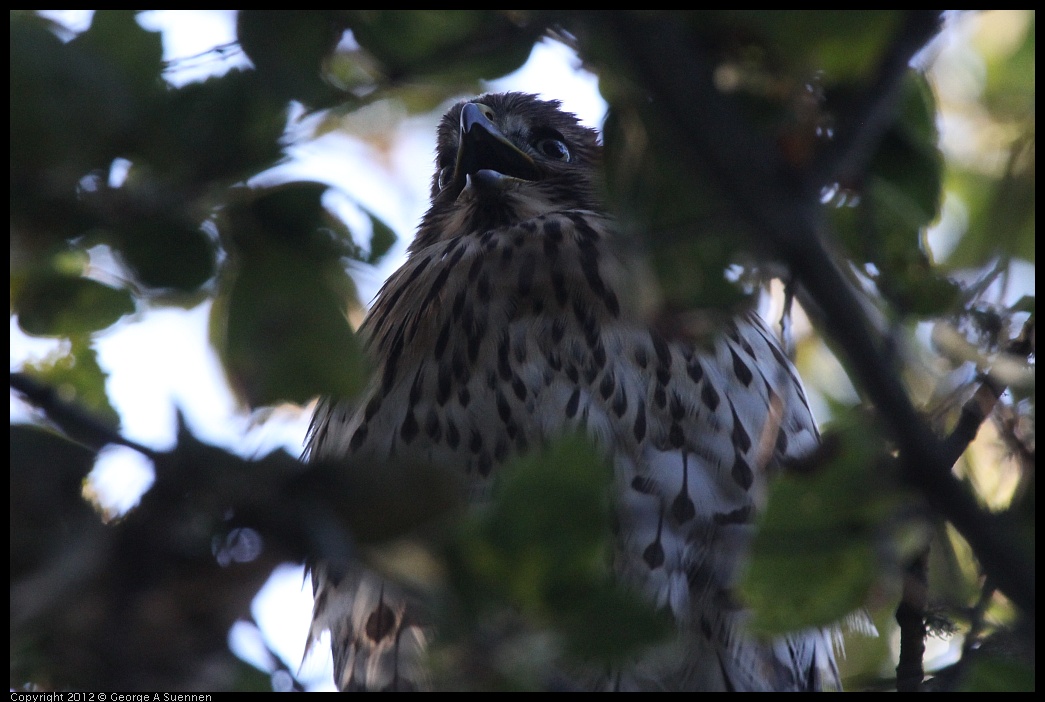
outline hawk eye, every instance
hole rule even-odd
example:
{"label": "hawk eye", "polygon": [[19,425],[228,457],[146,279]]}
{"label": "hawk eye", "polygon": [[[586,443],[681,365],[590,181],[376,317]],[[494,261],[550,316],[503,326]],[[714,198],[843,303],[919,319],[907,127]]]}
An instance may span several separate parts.
{"label": "hawk eye", "polygon": [[545,138],[538,141],[535,146],[538,151],[545,156],[555,160],[570,161],[570,154],[566,145],[561,139],[549,138]]}
{"label": "hawk eye", "polygon": [[439,191],[445,188],[452,176],[453,168],[448,166],[441,169],[438,174],[437,184]]}

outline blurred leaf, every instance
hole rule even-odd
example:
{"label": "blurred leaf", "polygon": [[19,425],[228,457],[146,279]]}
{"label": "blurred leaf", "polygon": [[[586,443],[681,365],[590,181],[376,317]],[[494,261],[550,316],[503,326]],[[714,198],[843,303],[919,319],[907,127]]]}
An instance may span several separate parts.
{"label": "blurred leaf", "polygon": [[[106,391],[107,375],[98,364],[96,352],[89,346],[84,337],[74,338],[68,352],[52,354],[42,361],[25,365],[25,371],[55,390],[63,400],[74,403],[113,428],[120,427],[120,416],[112,406]],[[77,439],[75,427],[65,425],[64,429]]]}
{"label": "blurred leaf", "polygon": [[240,10],[237,20],[237,37],[244,51],[251,60],[262,82],[280,101],[297,100],[312,107],[325,107],[333,103],[339,94],[324,79],[325,65],[345,28],[339,11],[295,10]]}
{"label": "blurred leaf", "polygon": [[325,186],[305,182],[256,193],[256,197],[227,211],[220,225],[224,239],[233,243],[234,257],[225,265],[211,317],[211,336],[239,397],[253,407],[285,401],[303,404],[319,394],[343,398],[355,396],[368,377],[361,345],[348,323],[347,311],[358,305],[353,284],[340,259],[346,248],[333,233],[343,227],[320,204]]}
{"label": "blurred leaf", "polygon": [[365,262],[373,265],[377,265],[395,243],[397,239],[395,232],[383,221],[372,213],[368,213],[373,228],[372,233],[369,252],[364,259]]}
{"label": "blurred leaf", "polygon": [[123,316],[135,312],[135,303],[128,291],[110,287],[94,280],[60,272],[46,271],[28,278],[11,305],[19,316],[19,324],[26,333],[42,336],[74,336],[101,330],[111,325]]}
{"label": "blurred leaf", "polygon": [[466,517],[451,560],[453,581],[465,601],[477,608],[476,617],[485,617],[489,609],[507,606],[520,609],[531,621],[550,627],[564,638],[565,647],[580,659],[594,658],[602,662],[618,661],[667,635],[667,618],[656,613],[635,593],[621,589],[610,579],[611,529],[608,468],[588,442],[580,437],[566,437],[551,444],[545,451],[518,459],[501,471],[490,508]]}
{"label": "blurred leaf", "polygon": [[501,10],[465,10],[451,11],[429,10],[358,10],[345,12],[345,17],[357,41],[380,61],[389,79],[394,83],[422,77],[453,81],[475,79],[492,79],[511,72],[525,62],[543,29],[532,12]]}
{"label": "blurred leaf", "polygon": [[214,77],[170,91],[166,100],[152,116],[152,121],[141,130],[137,154],[131,156],[132,161],[167,179],[192,188],[212,180],[223,181],[227,184],[246,178],[260,170],[273,165],[281,153],[280,141],[287,122],[287,105],[272,98],[255,72],[233,70],[220,77]]}
{"label": "blurred leaf", "polygon": [[1035,682],[1035,672],[1033,662],[1029,664],[1020,659],[1025,657],[1025,652],[1021,652],[1019,656],[1013,657],[986,654],[974,657],[963,680],[961,692],[1032,692],[1036,689]]}
{"label": "blurred leaf", "polygon": [[810,75],[815,71],[824,71],[829,82],[865,78],[877,64],[903,18],[903,11],[857,11],[840,9],[812,12],[780,11],[719,11],[699,13],[700,21],[694,21],[694,26],[715,27],[715,35],[746,41],[749,58],[752,47],[759,46],[767,66],[772,69]]}
{"label": "blurred leaf", "polygon": [[[777,479],[771,486],[768,504],[759,521],[749,568],[741,584],[742,600],[754,609],[753,628],[768,633],[781,633],[837,622],[863,605],[872,586],[885,570],[879,562],[882,554],[904,550],[897,524],[892,533],[882,535],[881,528],[903,505],[906,499],[888,476],[889,459],[882,453],[885,442],[880,433],[855,413],[835,419],[818,452],[803,467]],[[810,580],[811,571],[819,575]]]}
{"label": "blurred leaf", "polygon": [[147,287],[163,289],[169,288],[187,292],[194,290],[210,279],[215,273],[215,246],[213,241],[197,227],[169,216],[158,215],[151,217],[135,217],[116,229],[113,245],[118,256],[134,273],[138,281]]}
{"label": "blurred leaf", "polygon": [[162,35],[159,31],[147,31],[135,19],[138,10],[95,10],[90,28],[70,42],[70,47],[81,48],[108,62],[113,69],[119,72],[122,81],[141,102],[150,101],[162,85],[163,53]]}

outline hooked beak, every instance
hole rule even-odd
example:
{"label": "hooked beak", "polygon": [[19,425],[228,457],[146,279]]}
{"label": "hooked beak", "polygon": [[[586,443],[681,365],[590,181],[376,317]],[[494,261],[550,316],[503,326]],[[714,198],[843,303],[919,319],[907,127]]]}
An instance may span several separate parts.
{"label": "hooked beak", "polygon": [[536,181],[541,174],[532,158],[515,146],[484,114],[480,106],[474,103],[467,103],[462,110],[460,120],[460,143],[452,182],[454,191],[458,193],[470,184],[491,185],[502,182],[506,179]]}

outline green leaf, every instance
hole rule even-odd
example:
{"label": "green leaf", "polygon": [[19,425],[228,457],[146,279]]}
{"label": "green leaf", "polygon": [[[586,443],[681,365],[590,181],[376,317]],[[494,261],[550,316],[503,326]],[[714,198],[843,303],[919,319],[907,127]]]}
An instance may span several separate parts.
{"label": "green leaf", "polygon": [[13,309],[19,314],[19,324],[26,333],[42,336],[74,336],[94,332],[110,326],[122,317],[135,311],[135,304],[128,291],[110,287],[99,282],[72,274],[50,271],[28,277],[13,303]]}
{"label": "green leaf", "polygon": [[[772,483],[768,504],[761,517],[752,550],[751,561],[741,585],[742,599],[754,609],[753,628],[768,633],[780,633],[836,622],[863,605],[869,591],[883,571],[879,554],[900,549],[900,532],[884,534],[882,524],[901,509],[906,499],[889,477],[889,460],[883,455],[884,438],[867,420],[855,414],[840,417],[825,436],[822,447],[805,468],[782,477]],[[818,578],[810,579],[809,572],[818,572]],[[879,542],[888,537],[887,545]]]}
{"label": "green leaf", "polygon": [[138,151],[130,160],[149,166],[150,172],[192,187],[199,187],[200,182],[215,180],[231,183],[248,177],[274,164],[281,154],[280,140],[286,125],[286,103],[274,99],[254,72],[233,70],[220,77],[213,77],[199,83],[191,83],[169,92],[165,101],[152,116],[152,120],[139,130]]}
{"label": "green leaf", "polygon": [[450,557],[450,578],[473,614],[481,619],[506,606],[521,611],[532,624],[546,626],[560,635],[567,650],[580,659],[594,658],[602,662],[619,661],[663,637],[668,630],[667,617],[656,613],[635,593],[622,589],[610,576],[611,545],[610,474],[608,467],[585,439],[571,435],[554,442],[542,452],[529,454],[501,468],[490,508],[465,518]]}
{"label": "green leaf", "polygon": [[367,213],[372,223],[372,233],[369,252],[364,259],[367,264],[376,265],[388,252],[395,243],[397,239],[395,232],[383,221],[379,218],[371,213]]}
{"label": "green leaf", "polygon": [[118,256],[134,273],[139,282],[151,288],[172,289],[187,292],[193,291],[209,280],[215,273],[215,243],[197,227],[173,217],[159,214],[151,217],[145,216],[128,220],[115,227],[115,239],[112,243]]}
{"label": "green leaf", "polygon": [[525,62],[544,28],[533,14],[525,11],[489,10],[465,10],[451,11],[429,10],[357,10],[344,13],[357,41],[381,62],[387,75],[395,82],[420,77],[449,80],[492,79],[515,70]]}
{"label": "green leaf", "polygon": [[297,100],[307,105],[318,107],[328,106],[337,98],[337,92],[323,79],[324,65],[333,52],[345,26],[338,11],[296,10],[240,10],[237,21],[237,35],[240,45],[252,62],[263,84],[280,100]]}
{"label": "green leaf", "polygon": [[232,208],[221,222],[222,235],[233,244],[233,256],[225,265],[211,317],[211,334],[237,395],[251,406],[290,401],[303,404],[318,394],[352,398],[369,378],[361,344],[348,323],[347,310],[358,306],[354,286],[340,261],[344,248],[334,231],[345,229],[322,207],[321,198],[325,185],[300,183],[259,193],[255,199]]}
{"label": "green leaf", "polygon": [[[120,417],[111,404],[106,391],[107,375],[98,364],[96,353],[83,337],[74,339],[68,352],[52,354],[40,362],[26,364],[25,371],[53,388],[65,401],[74,403],[114,429],[120,427]],[[65,430],[75,437],[76,427],[66,426]]]}
{"label": "green leaf", "polygon": [[985,654],[974,657],[963,680],[961,690],[967,692],[1033,692],[1036,688],[1033,662],[1028,663],[1013,657],[998,655]]}
{"label": "green leaf", "polygon": [[136,20],[137,10],[96,10],[93,15],[90,28],[70,42],[71,46],[90,52],[101,60],[106,61],[138,98],[143,101],[150,100],[162,85],[163,49],[161,32],[145,30]]}

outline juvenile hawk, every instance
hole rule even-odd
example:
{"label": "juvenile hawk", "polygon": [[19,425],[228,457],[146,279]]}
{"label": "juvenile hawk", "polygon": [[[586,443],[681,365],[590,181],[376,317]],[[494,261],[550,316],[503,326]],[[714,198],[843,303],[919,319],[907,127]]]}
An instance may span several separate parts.
{"label": "juvenile hawk", "polygon": [[[460,470],[473,494],[481,494],[502,463],[571,429],[584,430],[613,458],[619,525],[615,573],[676,618],[678,639],[671,655],[651,657],[603,682],[622,689],[805,690],[838,686],[830,633],[814,630],[766,642],[744,634],[745,613],[730,595],[768,472],[811,451],[819,437],[796,372],[763,322],[753,312],[728,324],[710,351],[661,336],[638,311],[626,261],[616,252],[614,223],[598,199],[599,146],[596,134],[553,102],[522,93],[486,94],[452,107],[440,123],[431,203],[403,266],[383,285],[362,328],[376,367],[374,381],[358,404],[324,402],[316,412],[307,447],[313,458],[352,456],[371,465],[403,457]],[[315,604],[313,635],[331,629],[337,685],[346,689],[405,689],[425,684],[419,657],[426,633],[410,602],[372,572],[314,567]]]}

